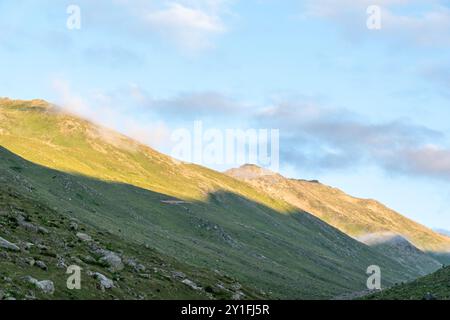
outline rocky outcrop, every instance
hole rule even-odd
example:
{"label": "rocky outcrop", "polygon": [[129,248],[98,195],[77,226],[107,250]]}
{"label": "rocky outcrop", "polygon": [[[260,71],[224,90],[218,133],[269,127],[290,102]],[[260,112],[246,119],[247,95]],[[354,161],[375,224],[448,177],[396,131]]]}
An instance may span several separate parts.
{"label": "rocky outcrop", "polygon": [[110,289],[114,288],[114,281],[108,278],[104,275],[98,272],[88,272],[88,275],[91,276],[99,281],[99,286],[102,291],[103,291],[106,289]]}
{"label": "rocky outcrop", "polygon": [[20,251],[20,249],[17,245],[12,243],[1,237],[0,238],[0,248],[1,248],[13,251]]}
{"label": "rocky outcrop", "polygon": [[84,233],[77,233],[76,235],[78,239],[80,239],[82,241],[87,242],[91,242],[92,240],[91,236],[88,235]]}
{"label": "rocky outcrop", "polygon": [[44,280],[40,281],[30,276],[26,276],[24,280],[32,284],[37,288],[41,290],[43,293],[52,295],[54,293],[55,289],[54,284],[52,281],[48,280]]}

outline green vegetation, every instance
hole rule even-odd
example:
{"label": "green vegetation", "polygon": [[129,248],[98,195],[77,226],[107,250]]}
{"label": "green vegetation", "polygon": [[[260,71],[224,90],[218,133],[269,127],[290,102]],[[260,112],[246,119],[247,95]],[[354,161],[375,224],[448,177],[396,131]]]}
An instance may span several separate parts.
{"label": "green vegetation", "polygon": [[372,295],[365,297],[365,299],[372,300],[450,300],[450,266],[446,266],[432,274],[431,274],[416,280],[410,283],[397,285],[393,287]]}
{"label": "green vegetation", "polygon": [[[61,243],[75,243],[74,247],[59,247],[56,257],[38,257],[53,266],[62,249],[70,257],[77,257],[94,270],[105,270],[96,257],[83,260],[81,256],[92,255],[92,250],[83,243],[74,242],[74,233],[67,230],[67,220],[76,219],[91,236],[105,246],[153,266],[152,258],[162,262],[158,268],[169,274],[176,269],[181,269],[191,280],[208,289],[201,292],[187,290],[185,285],[176,283],[172,289],[164,281],[151,285],[150,294],[141,287],[134,287],[129,284],[137,279],[126,271],[105,275],[125,280],[120,287],[129,285],[131,291],[144,292],[145,298],[203,297],[216,289],[219,281],[231,287],[237,281],[244,289],[245,298],[260,297],[268,298],[313,299],[330,298],[343,293],[363,290],[366,284],[366,267],[375,264],[381,266],[385,285],[413,279],[421,274],[417,269],[408,268],[388,256],[359,242],[280,198],[271,196],[246,183],[217,172],[199,166],[180,163],[124,136],[62,112],[42,101],[14,101],[5,99],[0,101],[0,160],[0,181],[6,191],[17,197],[16,207],[30,220],[49,229],[49,233],[42,240],[56,246],[59,238]],[[22,291],[20,278],[25,274],[33,275],[28,267],[20,268],[20,253],[9,253],[10,259],[6,262],[0,260],[2,272]],[[11,224],[11,198],[5,197],[0,207],[6,214],[0,236],[12,242],[30,241],[29,234],[21,234]],[[65,271],[58,272],[50,267],[46,277],[61,277],[53,280],[60,285]],[[69,293],[62,289],[54,297],[67,298]],[[117,291],[115,297],[129,298],[134,296]],[[221,298],[225,293],[217,293],[211,298]],[[26,200],[37,204],[29,206],[25,205]],[[227,292],[240,295],[229,287]],[[42,279],[43,274],[36,274],[36,278]],[[73,298],[90,298],[82,295]]]}
{"label": "green vegetation", "polygon": [[446,263],[450,258],[450,238],[435,232],[403,216],[374,200],[361,199],[350,196],[338,189],[327,186],[315,181],[289,179],[277,174],[265,171],[253,165],[245,165],[240,168],[229,170],[227,174],[246,182],[277,199],[284,200],[296,208],[309,212],[323,221],[340,230],[346,234],[373,247],[383,253],[397,260],[408,268],[414,268],[424,275],[438,269],[442,263]]}
{"label": "green vegetation", "polygon": [[[18,192],[5,181],[8,176],[3,175],[0,184],[0,236],[21,246],[21,251],[0,250],[0,295],[4,298],[27,299],[185,299],[229,299],[239,292],[250,298],[262,298],[262,294],[241,285],[231,277],[208,270],[196,268],[183,264],[144,245],[129,242],[112,234],[106,230],[95,229],[63,214],[34,199],[32,195],[24,196],[23,191]],[[120,254],[124,262],[124,269],[119,272],[108,270],[107,266],[93,250],[95,245]],[[68,265],[77,265],[83,268],[81,290],[69,290],[66,285],[67,277],[66,270]],[[51,295],[44,293],[25,280],[28,275],[40,280],[48,279],[54,282],[55,292]],[[97,280],[88,275],[89,271],[101,273],[114,281],[114,288],[102,291]],[[89,234],[96,242],[85,242],[76,237],[77,231]],[[195,290],[181,281],[188,278],[204,290]],[[29,224],[42,227],[45,232],[33,230]],[[37,267],[37,261],[44,262],[46,270]],[[24,226],[19,223],[22,216],[29,225]]]}

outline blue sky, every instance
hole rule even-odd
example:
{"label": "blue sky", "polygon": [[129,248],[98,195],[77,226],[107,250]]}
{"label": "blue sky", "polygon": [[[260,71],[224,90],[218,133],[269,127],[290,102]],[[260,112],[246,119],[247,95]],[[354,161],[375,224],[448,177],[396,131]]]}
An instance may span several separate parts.
{"label": "blue sky", "polygon": [[[450,228],[450,148],[449,144],[450,92],[450,5],[438,0],[299,0],[295,1],[255,0],[134,0],[0,1],[0,96],[23,99],[42,98],[58,104],[104,125],[114,128],[168,153],[169,133],[180,126],[190,128],[194,120],[203,120],[206,126],[217,128],[280,128],[281,172],[292,177],[317,179],[357,196],[377,199],[405,215],[431,227]],[[381,30],[369,30],[366,25],[368,5],[381,7]],[[68,5],[80,6],[81,29],[70,30],[66,27]]]}

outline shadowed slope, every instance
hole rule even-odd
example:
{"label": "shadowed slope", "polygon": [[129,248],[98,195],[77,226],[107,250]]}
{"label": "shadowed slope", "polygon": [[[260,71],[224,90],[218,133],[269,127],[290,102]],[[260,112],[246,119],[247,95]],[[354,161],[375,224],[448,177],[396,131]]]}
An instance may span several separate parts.
{"label": "shadowed slope", "polygon": [[24,161],[2,148],[0,166],[7,183],[20,185],[22,192],[29,192],[56,210],[79,219],[92,227],[103,228],[130,241],[145,243],[182,261],[211,270],[218,269],[231,274],[242,282],[263,290],[271,297],[296,298],[326,298],[345,292],[360,290],[366,285],[366,266],[377,264],[383,268],[386,285],[418,276],[418,272],[408,269],[384,255],[354,240],[312,216],[279,199],[270,196],[245,183],[217,172],[199,166],[180,163],[128,138],[73,116],[68,115],[40,102],[29,102],[5,100],[0,102],[1,131],[0,144],[16,154],[32,162]]}
{"label": "shadowed slope", "polygon": [[417,271],[422,275],[428,274],[442,267],[442,264],[436,259],[420,250],[403,237],[392,233],[384,233],[380,234],[371,234],[357,239],[382,253],[393,258],[400,263],[407,269],[411,269],[411,271]]}
{"label": "shadowed slope", "polygon": [[[4,170],[0,168],[0,237],[18,246],[21,250],[7,250],[0,245],[0,300],[9,298],[20,299],[152,299],[230,299],[237,295],[250,299],[266,298],[260,291],[246,285],[242,285],[233,277],[204,268],[197,268],[179,261],[147,246],[114,234],[102,227],[95,227],[69,215],[61,208],[49,206],[55,204],[43,193],[38,193],[29,181],[25,183],[25,178],[17,173],[12,176]],[[69,290],[66,285],[68,276],[66,267],[76,265],[82,268],[80,290]],[[121,257],[122,270],[111,270],[110,266],[102,260],[98,248],[108,250]],[[30,277],[40,280],[53,281],[54,293],[43,292],[26,280]],[[99,280],[92,276],[95,271],[113,281],[113,287],[102,291]],[[77,233],[83,233],[91,237],[93,241],[81,241]],[[23,166],[23,161],[15,161],[17,165]],[[193,283],[199,288],[194,289],[189,285]],[[20,166],[15,166],[13,170],[19,170]],[[11,184],[11,178],[16,182]],[[186,279],[192,282],[185,283]]]}
{"label": "shadowed slope", "polygon": [[388,258],[349,238],[307,213],[293,212],[285,216],[262,205],[236,195],[224,192],[210,194],[207,202],[187,202],[126,184],[105,182],[87,177],[60,172],[33,164],[17,157],[0,147],[0,170],[3,183],[14,185],[21,192],[38,199],[54,210],[70,217],[74,217],[96,228],[104,229],[129,241],[148,244],[164,253],[198,266],[231,274],[244,284],[253,284],[273,297],[296,298],[319,298],[330,297],[338,293],[362,289],[366,282],[365,268],[371,264],[380,264],[385,271],[387,284],[399,280],[412,279],[415,275]]}
{"label": "shadowed slope", "polygon": [[364,299],[375,300],[450,300],[450,267],[447,266],[431,274],[416,280],[410,283],[398,285],[386,290],[384,290],[376,294],[368,296]]}
{"label": "shadowed slope", "polygon": [[227,171],[227,174],[242,180],[276,198],[281,199],[298,208],[307,211],[352,237],[358,238],[374,233],[383,233],[387,232],[401,235],[422,251],[450,252],[450,238],[441,235],[403,216],[374,200],[361,199],[350,196],[339,190],[322,184],[317,181],[312,181],[289,179],[277,174],[265,172],[260,172],[260,168],[251,165],[247,165],[240,168]]}

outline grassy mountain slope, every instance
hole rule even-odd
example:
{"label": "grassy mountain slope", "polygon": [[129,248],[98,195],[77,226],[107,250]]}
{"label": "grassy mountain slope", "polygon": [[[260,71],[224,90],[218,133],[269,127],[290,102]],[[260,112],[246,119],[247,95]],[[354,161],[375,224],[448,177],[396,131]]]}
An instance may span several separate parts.
{"label": "grassy mountain slope", "polygon": [[361,199],[350,196],[339,190],[322,184],[317,181],[310,181],[291,179],[272,173],[251,165],[247,165],[240,168],[229,170],[227,174],[247,182],[258,189],[263,191],[278,199],[282,199],[296,207],[310,213],[347,234],[355,238],[363,239],[369,235],[382,236],[386,233],[391,233],[402,236],[423,252],[434,252],[439,253],[450,252],[450,238],[441,235],[403,216],[374,200]]}
{"label": "grassy mountain slope", "polygon": [[434,257],[425,253],[417,248],[406,239],[403,237],[392,233],[382,234],[383,235],[378,234],[369,236],[364,239],[359,239],[373,248],[391,257],[392,257],[407,268],[418,272],[422,275],[426,275],[439,269],[443,265]]}
{"label": "grassy mountain slope", "polygon": [[[52,208],[37,195],[26,188],[31,186],[18,182],[19,176],[15,173],[1,170],[0,187],[0,237],[18,246],[20,250],[0,250],[0,300],[12,298],[18,299],[230,299],[237,295],[243,294],[248,298],[265,298],[260,292],[244,286],[229,276],[205,269],[194,268],[158,252],[145,245],[127,241],[103,229],[94,228],[68,216],[56,208]],[[66,270],[69,265],[79,265],[82,269],[81,290],[69,290],[66,285],[67,277]],[[122,258],[123,270],[112,270],[101,258],[98,248],[112,251]],[[52,281],[55,288],[54,294],[44,292],[25,280],[30,276],[40,281],[45,280]],[[112,289],[102,290],[99,280],[92,276],[92,272],[98,272],[114,282]],[[76,235],[81,232],[92,237],[92,242],[81,241]],[[192,288],[186,280],[192,281],[198,289]],[[12,180],[16,180],[16,184],[10,184]],[[44,262],[45,268],[39,267]]]}
{"label": "grassy mountain slope", "polygon": [[[180,163],[124,136],[62,112],[42,101],[15,101],[3,99],[0,103],[0,149],[0,171],[6,185],[20,187],[21,192],[31,196],[61,215],[77,219],[94,230],[104,230],[128,243],[145,244],[168,256],[193,266],[232,275],[245,286],[263,290],[269,298],[327,298],[346,292],[361,290],[366,284],[366,267],[375,263],[383,268],[385,285],[417,277],[419,272],[407,269],[392,259],[347,236],[318,219],[280,199],[272,197],[243,182],[200,166]],[[0,231],[0,237],[7,236]]]}
{"label": "grassy mountain slope", "polygon": [[375,294],[367,296],[365,299],[374,300],[423,300],[421,299],[430,300],[450,300],[450,267],[448,266],[441,269],[432,274],[425,276],[410,283],[397,285],[393,287]]}

